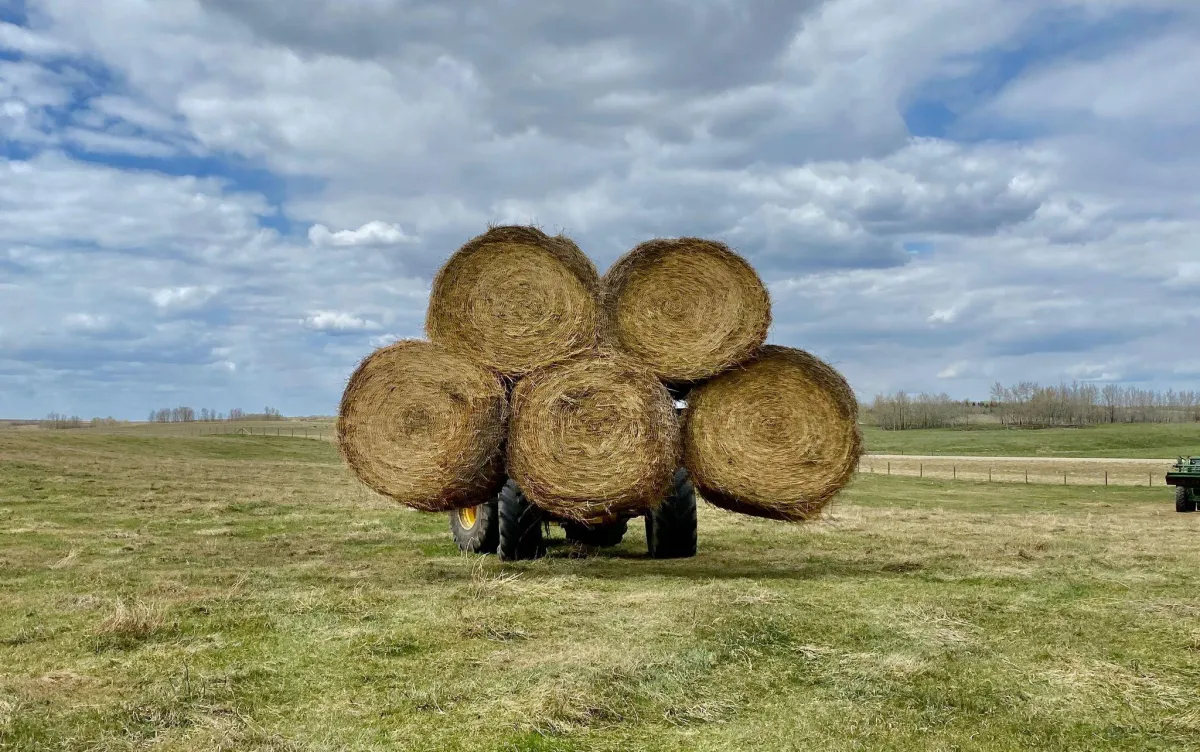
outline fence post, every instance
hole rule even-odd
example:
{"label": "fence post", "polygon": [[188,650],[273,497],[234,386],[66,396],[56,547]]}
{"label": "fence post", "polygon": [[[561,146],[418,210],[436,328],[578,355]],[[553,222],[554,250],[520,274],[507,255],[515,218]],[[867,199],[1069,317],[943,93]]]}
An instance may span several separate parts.
{"label": "fence post", "polygon": [[1028,469],[1025,469],[1025,484],[1028,485],[1029,483],[1028,473]]}
{"label": "fence post", "polygon": [[1063,474],[1064,482],[1064,486],[1068,485],[1067,484],[1067,473],[1065,470]]}
{"label": "fence post", "polygon": [[919,477],[923,478],[923,463],[920,463],[919,468]]}
{"label": "fence post", "polygon": [[1105,484],[1106,488],[1109,485],[1108,472],[1106,469],[1105,474]]}
{"label": "fence post", "polygon": [[890,460],[887,464],[887,473],[890,477],[891,471],[890,464]]}
{"label": "fence post", "polygon": [[988,476],[988,483],[992,482],[992,468],[989,467]]}

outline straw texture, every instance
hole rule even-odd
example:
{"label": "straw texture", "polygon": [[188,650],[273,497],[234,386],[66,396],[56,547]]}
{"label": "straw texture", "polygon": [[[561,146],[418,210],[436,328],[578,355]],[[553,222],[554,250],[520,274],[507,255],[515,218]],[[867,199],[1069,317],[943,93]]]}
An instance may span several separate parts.
{"label": "straw texture", "polygon": [[432,341],[510,377],[518,377],[537,368],[596,348],[600,318],[598,272],[590,260],[565,236],[552,237],[533,227],[500,225],[472,239],[451,256],[434,278],[426,321],[426,334]]}
{"label": "straw texture", "polygon": [[648,371],[626,357],[606,350],[596,354],[542,369],[522,379],[514,389],[507,451],[509,473],[535,505],[561,518],[592,523],[639,514],[661,503],[680,458],[679,429],[673,401],[665,387]]}
{"label": "straw texture", "polygon": [[444,511],[477,504],[495,494],[504,481],[503,448],[507,415],[506,390],[500,375],[426,341],[404,340],[375,351],[360,364],[351,377],[342,397],[337,424],[337,444],[343,457],[356,476],[368,487],[409,507],[424,511]]}
{"label": "straw texture", "polygon": [[733,369],[692,390],[683,422],[684,462],[703,498],[719,507],[749,515],[791,521],[813,519],[849,481],[862,453],[862,438],[857,423],[857,399],[841,374],[805,351],[769,345],[742,368]]}
{"label": "straw texture", "polygon": [[699,381],[748,359],[766,339],[771,320],[770,300],[766,288],[751,265],[722,243],[691,237],[674,239],[657,239],[640,244],[617,261],[604,276],[602,282],[605,340],[641,361],[666,382],[679,383]]}

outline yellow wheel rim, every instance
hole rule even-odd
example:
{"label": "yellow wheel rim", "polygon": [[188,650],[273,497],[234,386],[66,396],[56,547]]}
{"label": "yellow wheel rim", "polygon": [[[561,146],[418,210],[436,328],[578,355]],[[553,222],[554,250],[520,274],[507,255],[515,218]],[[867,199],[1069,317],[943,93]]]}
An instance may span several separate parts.
{"label": "yellow wheel rim", "polygon": [[474,526],[477,520],[477,507],[470,507],[458,510],[458,516],[461,526],[468,529]]}

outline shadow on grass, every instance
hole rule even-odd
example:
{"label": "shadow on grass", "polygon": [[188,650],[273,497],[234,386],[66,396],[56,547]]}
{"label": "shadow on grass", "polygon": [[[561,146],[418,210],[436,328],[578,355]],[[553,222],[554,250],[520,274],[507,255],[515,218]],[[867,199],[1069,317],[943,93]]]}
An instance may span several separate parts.
{"label": "shadow on grass", "polygon": [[[926,567],[922,563],[909,560],[887,560],[857,561],[818,556],[803,557],[785,566],[753,559],[732,561],[724,556],[707,558],[702,551],[697,557],[680,559],[651,559],[647,553],[637,553],[617,548],[594,551],[583,557],[556,550],[567,546],[552,546],[546,557],[532,562],[501,562],[490,556],[485,558],[495,566],[521,572],[523,577],[546,578],[568,575],[601,579],[621,579],[678,578],[697,581],[750,579],[755,580],[791,580],[796,581],[851,578],[860,579],[869,577],[890,578],[920,575]],[[426,565],[435,571],[438,578],[457,579],[463,576],[460,566],[431,559]]]}

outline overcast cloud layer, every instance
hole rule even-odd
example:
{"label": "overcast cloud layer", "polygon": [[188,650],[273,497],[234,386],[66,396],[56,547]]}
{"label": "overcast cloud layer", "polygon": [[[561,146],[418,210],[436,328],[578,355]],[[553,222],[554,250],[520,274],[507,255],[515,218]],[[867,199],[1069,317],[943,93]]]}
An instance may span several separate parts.
{"label": "overcast cloud layer", "polygon": [[1200,350],[1178,347],[1180,332],[1200,327],[1200,4],[1190,0],[746,0],[459,3],[417,0],[0,0],[0,417],[39,417],[51,411],[136,418],[159,406],[279,408],[286,414],[331,414],[351,369],[373,346],[419,334],[431,275],[452,250],[492,222],[530,222],[569,233],[603,268],[635,243],[656,236],[701,235],[724,239],[750,258],[769,282],[776,306],[772,341],[807,348],[840,367],[862,397],[898,389],[984,398],[993,380],[1116,380],[1163,388],[1200,388]]}

